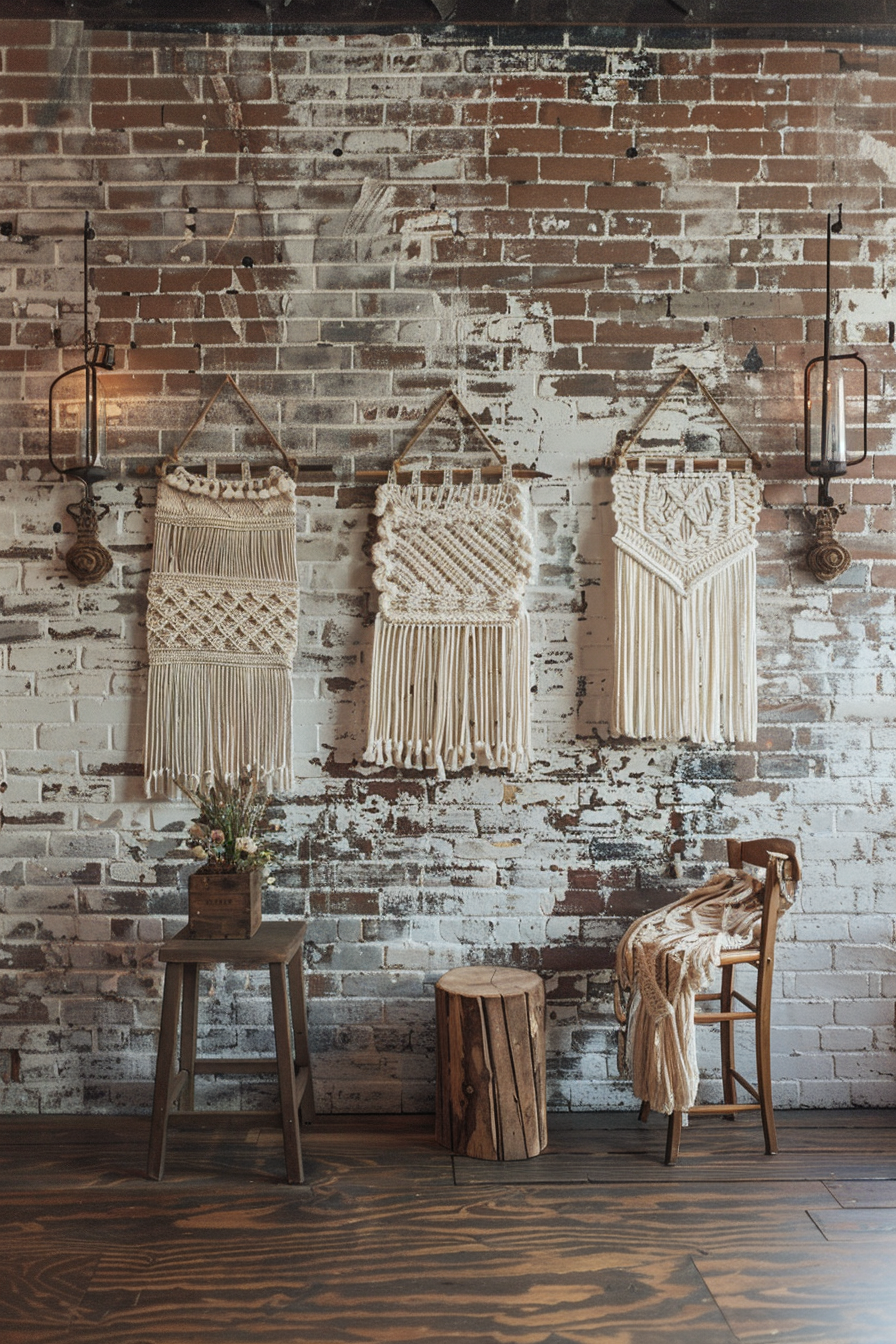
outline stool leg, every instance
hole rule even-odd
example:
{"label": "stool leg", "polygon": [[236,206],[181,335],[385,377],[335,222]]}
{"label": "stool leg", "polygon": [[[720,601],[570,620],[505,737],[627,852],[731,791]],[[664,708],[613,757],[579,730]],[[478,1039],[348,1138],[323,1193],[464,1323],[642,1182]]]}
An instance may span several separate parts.
{"label": "stool leg", "polygon": [[289,988],[293,1031],[294,1057],[296,1069],[307,1070],[305,1084],[300,1103],[300,1111],[302,1123],[311,1123],[315,1118],[315,1108],[307,1026],[302,946],[288,965]]}
{"label": "stool leg", "polygon": [[304,1179],[299,1129],[296,1083],[292,1044],[290,1037],[290,1018],[286,971],[282,963],[272,962],[269,967],[283,1133],[284,1150],[288,1184],[302,1183]]}
{"label": "stool leg", "polygon": [[181,1021],[180,1068],[188,1074],[180,1102],[180,1111],[194,1111],[195,1095],[195,1066],[197,1050],[198,1006],[198,978],[199,966],[195,963],[184,963],[183,1008]]}
{"label": "stool leg", "polygon": [[148,1179],[161,1180],[164,1172],[168,1120],[175,1088],[175,1060],[177,1031],[183,982],[183,966],[179,963],[167,963],[165,973],[161,1020],[158,1047],[147,1173]]}

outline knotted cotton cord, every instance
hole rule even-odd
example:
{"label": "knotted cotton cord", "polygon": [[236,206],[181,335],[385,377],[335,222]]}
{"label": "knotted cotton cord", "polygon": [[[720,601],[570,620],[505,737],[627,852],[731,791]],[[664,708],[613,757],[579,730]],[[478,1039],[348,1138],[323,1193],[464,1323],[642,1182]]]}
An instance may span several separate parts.
{"label": "knotted cotton cord", "polygon": [[752,472],[650,473],[642,460],[637,470],[619,472],[614,478],[614,511],[616,515],[616,670],[613,721],[613,733],[639,738],[712,742],[755,739],[757,715],[755,596],[755,529],[760,503],[759,487]]}
{"label": "knotted cotton cord", "polygon": [[162,792],[178,797],[178,784],[194,790],[221,783],[233,783],[248,773],[273,790],[292,783],[292,667],[297,646],[298,586],[295,546],[295,488],[292,479],[275,467],[263,481],[225,483],[177,469],[159,483],[152,571],[149,582],[147,621],[149,669],[144,771],[147,793]]}
{"label": "knotted cotton cord", "polygon": [[375,584],[381,596],[375,624],[366,761],[380,765],[435,769],[440,777],[473,764],[524,770],[530,751],[529,686],[529,628],[523,597],[533,564],[532,542],[524,521],[524,496],[508,472],[500,482],[425,486],[417,479],[403,487],[393,478],[378,490],[379,539],[373,550]]}

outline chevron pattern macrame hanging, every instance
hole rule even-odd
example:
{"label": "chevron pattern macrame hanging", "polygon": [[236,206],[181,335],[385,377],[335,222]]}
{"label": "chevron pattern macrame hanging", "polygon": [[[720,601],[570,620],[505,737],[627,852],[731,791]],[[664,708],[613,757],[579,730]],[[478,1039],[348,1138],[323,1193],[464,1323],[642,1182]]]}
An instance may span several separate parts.
{"label": "chevron pattern macrame hanging", "polygon": [[[651,406],[634,435],[606,462],[613,467],[613,508],[616,519],[615,687],[612,729],[615,734],[657,740],[711,742],[755,739],[757,718],[755,599],[755,532],[762,498],[753,468],[762,464],[695,374],[684,366]],[[746,455],[735,459],[630,452],[661,404],[688,378],[740,442]]]}
{"label": "chevron pattern macrame hanging", "polygon": [[631,737],[706,742],[756,739],[757,702],[755,627],[755,530],[760,504],[759,485],[749,466],[741,473],[723,469],[714,472],[654,473],[643,463],[615,475],[613,504],[616,517],[616,667],[614,732]]}

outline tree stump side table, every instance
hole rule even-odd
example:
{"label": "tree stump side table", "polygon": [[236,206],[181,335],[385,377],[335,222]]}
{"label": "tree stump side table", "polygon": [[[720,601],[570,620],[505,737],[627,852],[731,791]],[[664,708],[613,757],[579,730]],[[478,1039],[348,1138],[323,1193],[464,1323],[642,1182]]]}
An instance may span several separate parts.
{"label": "tree stump side table", "polygon": [[508,968],[480,966],[455,969],[444,974],[436,984],[437,1047],[436,1140],[460,1155],[491,1160],[516,1160],[537,1156],[547,1145],[546,1082],[544,1031],[545,998],[543,981],[537,974]]}
{"label": "tree stump side table", "polygon": [[[279,1084],[281,1121],[288,1183],[303,1183],[303,1171],[299,1121],[310,1123],[315,1117],[307,1033],[303,967],[303,953],[306,924],[302,921],[264,921],[252,938],[191,938],[186,928],[160,947],[159,959],[166,964],[147,1170],[149,1179],[163,1179],[169,1117],[178,1101],[180,1114],[194,1111],[194,1083],[196,1074],[277,1074]],[[223,964],[244,969],[269,969],[276,1058],[197,1058],[198,974],[202,964]],[[181,1022],[179,1060],[177,1046],[179,1018]],[[229,1115],[234,1113],[208,1111],[208,1115]]]}

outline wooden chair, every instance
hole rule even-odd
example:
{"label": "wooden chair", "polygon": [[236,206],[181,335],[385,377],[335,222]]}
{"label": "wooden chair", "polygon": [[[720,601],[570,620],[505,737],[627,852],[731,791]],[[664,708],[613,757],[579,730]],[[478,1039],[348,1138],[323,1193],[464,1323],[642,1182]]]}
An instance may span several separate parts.
{"label": "wooden chair", "polygon": [[[697,1002],[719,1001],[719,1011],[694,1011],[695,1026],[720,1024],[722,1103],[691,1106],[688,1115],[723,1115],[733,1120],[739,1113],[760,1110],[767,1155],[778,1151],[772,1100],[770,1053],[770,1016],[776,933],[779,914],[791,901],[801,874],[797,845],[791,840],[771,838],[748,841],[727,840],[728,867],[740,868],[746,865],[765,869],[762,912],[757,943],[750,947],[721,953],[721,990],[696,994]],[[735,1068],[735,1023],[746,1021],[755,1022],[756,1083],[749,1082]],[[678,1156],[684,1112],[678,1110],[669,1115],[665,1159],[667,1166],[675,1163]],[[754,967],[757,977],[755,1000],[748,999],[734,987],[735,968],[740,964]],[[753,1099],[747,1102],[737,1102],[738,1085]],[[650,1107],[645,1102],[639,1118],[646,1121]]]}

